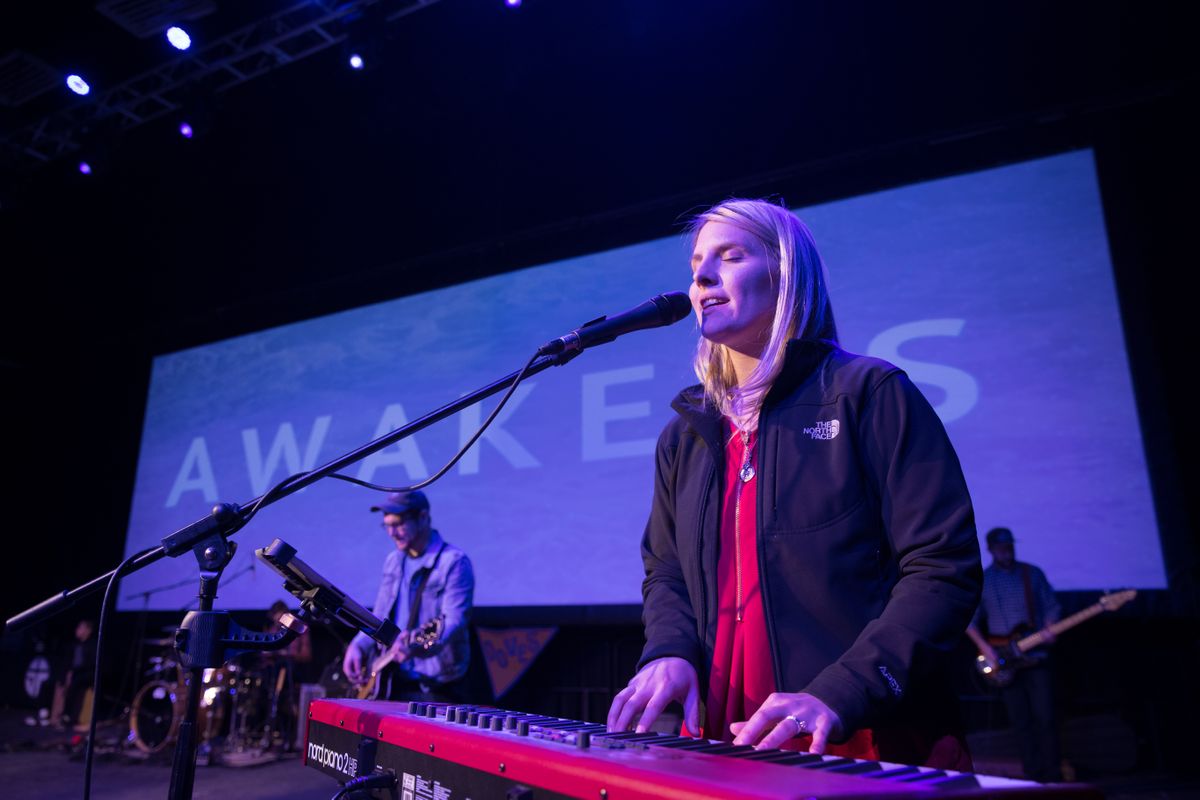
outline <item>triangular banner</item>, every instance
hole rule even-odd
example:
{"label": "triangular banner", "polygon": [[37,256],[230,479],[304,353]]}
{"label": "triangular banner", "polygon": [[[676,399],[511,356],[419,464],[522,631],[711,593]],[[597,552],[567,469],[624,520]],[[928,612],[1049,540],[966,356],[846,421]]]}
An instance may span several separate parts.
{"label": "triangular banner", "polygon": [[500,698],[526,671],[557,631],[556,627],[542,628],[504,628],[498,629],[476,628],[495,699]]}

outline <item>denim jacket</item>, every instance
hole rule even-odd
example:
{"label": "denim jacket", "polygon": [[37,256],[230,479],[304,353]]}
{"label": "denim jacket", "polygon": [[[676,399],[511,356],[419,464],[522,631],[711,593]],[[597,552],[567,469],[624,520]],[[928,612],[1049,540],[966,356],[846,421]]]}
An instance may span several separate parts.
{"label": "denim jacket", "polygon": [[[435,684],[445,684],[461,678],[466,674],[470,658],[469,617],[473,602],[474,577],[471,563],[464,551],[445,542],[435,529],[424,553],[415,559],[395,549],[385,559],[381,582],[373,610],[380,617],[390,616],[402,630],[407,627],[407,612],[404,619],[395,619],[399,591],[407,592],[409,608],[413,598],[413,576],[424,568],[430,568],[421,599],[417,627],[424,625],[440,614],[443,618],[441,636],[428,649],[415,651],[399,667],[406,677]],[[350,644],[360,649],[368,662],[374,653],[374,642],[364,634],[358,633]]]}

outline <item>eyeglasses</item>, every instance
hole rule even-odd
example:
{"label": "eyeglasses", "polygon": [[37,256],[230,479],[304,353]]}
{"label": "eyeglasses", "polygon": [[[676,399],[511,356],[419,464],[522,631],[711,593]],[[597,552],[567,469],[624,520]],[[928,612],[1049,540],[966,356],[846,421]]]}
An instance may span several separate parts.
{"label": "eyeglasses", "polygon": [[400,522],[392,523],[384,521],[380,523],[380,527],[386,530],[393,530],[401,528],[405,523],[417,520],[422,512],[419,510],[412,510],[396,515],[400,518]]}

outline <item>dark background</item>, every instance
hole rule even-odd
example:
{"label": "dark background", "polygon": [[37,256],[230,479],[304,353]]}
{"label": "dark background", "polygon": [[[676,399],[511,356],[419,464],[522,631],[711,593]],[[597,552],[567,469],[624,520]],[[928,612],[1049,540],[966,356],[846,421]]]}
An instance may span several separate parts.
{"label": "dark background", "polygon": [[[1192,372],[1197,168],[1197,15],[1184,4],[1095,2],[899,3],[529,0],[510,10],[499,0],[443,0],[393,23],[375,23],[377,57],[362,74],[349,71],[337,46],[207,99],[208,128],[190,142],[179,138],[166,118],[92,144],[97,174],[81,177],[70,157],[36,168],[0,148],[0,385],[7,555],[0,596],[3,618],[115,567],[121,557],[150,362],[154,355],[262,328],[673,232],[686,212],[732,195],[781,197],[793,207],[1083,147],[1094,147],[1170,584],[1168,592],[1143,592],[1133,607],[1078,629],[1058,645],[1067,719],[1114,718],[1125,724],[1111,739],[1151,767],[1182,763],[1198,694],[1189,666],[1199,656],[1195,422],[1189,391]],[[0,53],[19,47],[62,69],[83,70],[99,88],[171,56],[160,39],[137,40],[82,3],[9,2],[0,9]],[[593,715],[637,658],[637,625],[566,626],[512,696],[512,707],[555,701],[566,716]],[[285,3],[226,3],[191,27],[195,38],[213,37]],[[58,88],[22,108],[0,108],[0,125],[8,132],[74,98]],[[967,703],[976,725],[990,727],[996,707],[983,694]],[[490,625],[531,620],[491,610]],[[134,623],[122,614],[121,641],[133,641]],[[1068,610],[1089,604],[1095,596],[1066,597]]]}

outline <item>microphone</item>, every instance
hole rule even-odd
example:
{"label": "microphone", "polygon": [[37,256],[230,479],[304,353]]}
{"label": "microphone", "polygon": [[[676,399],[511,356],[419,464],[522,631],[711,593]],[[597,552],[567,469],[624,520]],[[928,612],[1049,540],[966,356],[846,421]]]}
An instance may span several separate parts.
{"label": "microphone", "polygon": [[630,310],[611,318],[600,317],[561,337],[550,341],[538,349],[538,356],[555,355],[610,342],[623,334],[638,330],[671,325],[688,316],[691,311],[691,303],[686,293],[677,291],[658,295]]}

